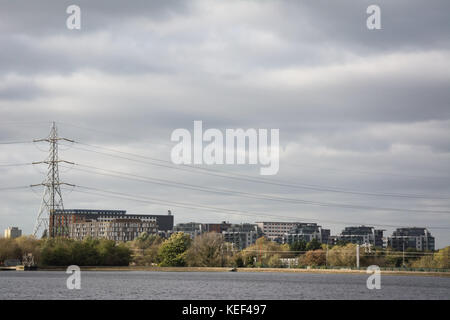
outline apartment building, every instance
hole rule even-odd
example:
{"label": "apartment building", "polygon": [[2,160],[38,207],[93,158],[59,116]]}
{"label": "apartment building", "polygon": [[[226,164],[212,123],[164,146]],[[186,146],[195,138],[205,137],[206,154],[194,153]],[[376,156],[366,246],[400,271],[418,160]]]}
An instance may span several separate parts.
{"label": "apartment building", "polygon": [[257,224],[251,224],[245,223],[243,224],[232,224],[227,230],[222,232],[223,237],[225,242],[232,243],[235,249],[241,250],[255,243],[257,239],[264,235],[260,229]]}
{"label": "apartment building", "polygon": [[298,223],[295,227],[288,232],[282,235],[282,242],[290,244],[299,241],[311,242],[314,239],[321,243],[328,243],[330,235],[330,229],[324,229],[319,225],[315,223]]}
{"label": "apartment building", "polygon": [[393,232],[392,236],[388,237],[388,246],[396,250],[401,251],[410,248],[420,251],[435,251],[435,239],[427,229],[422,227],[413,227],[411,228],[398,228]]}
{"label": "apartment building", "polygon": [[221,223],[195,223],[197,222],[181,223],[177,224],[173,229],[174,232],[183,232],[190,235],[192,239],[193,238],[206,232],[212,232],[221,233],[227,230],[233,225],[224,221]]}
{"label": "apartment building", "polygon": [[138,237],[141,233],[145,232],[149,234],[158,234],[157,225],[155,220],[144,220],[133,218],[124,218],[126,219],[116,218],[108,221],[102,220],[86,220],[81,222],[71,223],[69,226],[69,237],[78,240],[83,240],[87,238],[100,239],[105,239],[117,241],[131,241]]}
{"label": "apartment building", "polygon": [[297,222],[270,222],[264,221],[266,222],[256,222],[256,224],[261,230],[264,235],[264,236],[273,241],[280,241],[283,237],[283,235],[287,233],[301,223]]}
{"label": "apartment building", "polygon": [[66,209],[62,210],[58,209],[50,213],[49,228],[49,237],[69,237],[70,228],[71,224],[89,221],[108,222],[117,219],[138,219],[144,222],[155,222],[159,231],[168,231],[173,229],[173,216],[170,212],[166,215],[153,215],[131,214],[127,214],[125,210],[106,210],[84,209]]}
{"label": "apartment building", "polygon": [[17,227],[8,227],[8,228],[4,230],[4,237],[6,238],[10,238],[12,239],[17,238],[22,236],[22,230],[21,230]]}
{"label": "apartment building", "polygon": [[187,222],[189,223],[180,223],[173,227],[173,231],[176,232],[182,232],[188,234],[192,239],[200,235],[204,232],[205,232],[205,228],[203,224],[201,223],[191,222]]}
{"label": "apartment building", "polygon": [[337,238],[338,240],[361,245],[370,245],[376,247],[380,247],[380,248],[384,247],[383,234],[385,230],[379,229],[375,229],[374,227],[361,225],[363,226],[350,226],[345,228]]}

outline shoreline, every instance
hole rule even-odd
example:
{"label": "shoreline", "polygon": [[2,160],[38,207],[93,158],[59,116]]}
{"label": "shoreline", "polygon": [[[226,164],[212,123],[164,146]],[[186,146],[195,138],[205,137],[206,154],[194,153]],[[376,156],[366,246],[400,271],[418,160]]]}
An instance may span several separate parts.
{"label": "shoreline", "polygon": [[[134,266],[80,266],[81,271],[140,271],[163,272],[232,272],[232,268],[228,267],[166,267]],[[332,274],[367,274],[365,269],[357,270],[348,268],[334,269],[320,269],[308,268],[304,269],[300,268],[236,268],[234,272],[259,272],[296,273]],[[421,271],[381,270],[381,275],[400,275],[421,276],[450,277],[450,272]],[[38,268],[38,271],[65,271],[67,267],[44,267],[42,268]]]}

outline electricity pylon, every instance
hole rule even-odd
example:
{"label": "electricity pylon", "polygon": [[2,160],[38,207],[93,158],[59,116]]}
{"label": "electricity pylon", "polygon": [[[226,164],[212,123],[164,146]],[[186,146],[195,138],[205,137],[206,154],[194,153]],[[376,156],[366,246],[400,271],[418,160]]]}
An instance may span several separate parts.
{"label": "electricity pylon", "polygon": [[46,178],[42,183],[31,185],[31,187],[39,186],[43,186],[45,187],[41,204],[37,217],[33,233],[35,237],[43,226],[43,236],[52,237],[54,236],[54,231],[50,223],[50,214],[54,212],[58,209],[64,209],[60,185],[65,185],[74,186],[74,185],[62,182],[59,179],[58,163],[63,162],[73,165],[75,163],[63,160],[59,160],[58,155],[58,141],[63,140],[68,141],[73,143],[74,141],[69,139],[58,137],[57,128],[55,122],[53,122],[50,134],[47,138],[33,140],[33,142],[40,142],[44,141],[49,143],[50,146],[49,151],[49,156],[45,161],[33,162],[33,164],[48,164],[48,170]]}

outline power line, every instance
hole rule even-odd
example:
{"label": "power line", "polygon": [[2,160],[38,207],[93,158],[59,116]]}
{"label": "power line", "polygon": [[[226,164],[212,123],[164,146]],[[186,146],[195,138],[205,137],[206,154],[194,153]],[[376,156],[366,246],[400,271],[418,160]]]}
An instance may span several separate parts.
{"label": "power line", "polygon": [[29,185],[27,186],[23,186],[7,187],[0,187],[0,191],[14,190],[19,189],[23,189],[31,187]]}
{"label": "power line", "polygon": [[32,143],[31,139],[30,141],[0,141],[0,145],[18,144]]}
{"label": "power line", "polygon": [[[114,134],[113,132],[109,132],[105,131],[84,126],[76,125],[70,123],[64,122],[58,122],[58,123],[72,127],[84,130],[87,130],[98,133],[108,136],[115,136],[115,137],[123,139],[124,137],[135,140],[137,136],[133,135],[128,135],[128,136],[122,132],[119,134]],[[154,145],[157,145],[170,147],[171,145],[168,143],[159,142],[155,143],[154,141],[145,141],[146,143],[150,143]]]}
{"label": "power line", "polygon": [[[343,204],[339,204],[319,202],[297,199],[278,197],[257,194],[223,189],[211,188],[207,188],[199,186],[186,184],[181,184],[185,188],[203,191],[244,196],[257,199],[262,199],[287,202],[291,202],[314,205],[357,209],[361,209],[399,211],[406,211],[410,212],[423,213],[423,210],[388,208]],[[279,183],[261,178],[257,179],[250,176],[241,174],[224,172],[212,169],[201,168],[184,164],[182,168],[175,166],[169,161],[140,155],[113,149],[81,143],[80,144],[95,148],[108,150],[109,151],[147,159],[154,161],[160,162],[158,165],[173,169],[181,169],[190,172],[195,169],[195,173],[206,173],[221,177],[253,182],[270,184],[283,186],[304,188],[306,187],[287,183]],[[233,212],[238,212],[241,214],[246,211],[221,208],[216,208],[210,206],[194,205],[194,209],[201,207],[211,210],[215,210]],[[87,149],[84,150],[108,155],[109,156],[117,157],[133,161],[138,161],[138,160]],[[421,195],[378,194],[377,194],[372,193],[369,195],[381,195],[409,197],[416,197]],[[160,179],[159,184],[164,183],[167,185],[173,186],[181,183]],[[53,166],[55,161],[51,160],[42,162]],[[331,192],[355,193],[351,191],[335,190]],[[449,211],[427,211],[435,213],[450,213]],[[49,138],[35,141],[46,141],[54,143],[54,141]],[[156,180],[155,178],[136,176],[141,179],[151,179]],[[157,201],[167,203],[166,200],[153,199],[152,201]],[[256,214],[277,217],[281,217],[277,215]],[[129,176],[132,174],[126,173],[118,173]],[[342,221],[337,222],[335,221],[332,223],[346,223]],[[150,164],[146,161],[139,161],[143,163]],[[23,143],[18,141],[9,143]],[[327,189],[321,190],[319,191],[331,191]],[[96,191],[108,192],[99,189]],[[322,221],[318,219],[308,219],[312,220]],[[68,141],[74,143],[74,141],[66,139]],[[180,203],[186,208],[186,204]],[[94,168],[100,170],[105,170],[100,168]],[[121,194],[129,197],[131,195]],[[172,201],[173,204],[178,204]],[[56,138],[59,140],[63,138]],[[164,165],[167,163],[171,165]],[[361,194],[361,192],[356,193]]]}
{"label": "power line", "polygon": [[177,182],[164,179],[160,179],[126,173],[114,170],[110,170],[87,165],[77,164],[79,166],[100,170],[113,173],[114,174],[100,173],[95,171],[76,168],[73,169],[86,172],[125,179],[136,181],[168,186],[176,188],[187,189],[204,192],[229,195],[262,200],[279,201],[277,202],[304,204],[308,205],[345,208],[370,210],[387,211],[405,212],[421,214],[425,212],[439,214],[450,214],[450,211],[426,210],[411,209],[391,208],[376,207],[372,206],[355,205],[335,203],[328,203],[289,198],[284,197],[270,196],[264,194],[260,194],[217,188],[205,187],[196,185]]}
{"label": "power line", "polygon": [[[400,173],[385,172],[379,171],[372,171],[349,169],[336,168],[324,167],[320,167],[309,165],[302,164],[283,161],[283,164],[296,167],[308,167],[323,170],[340,171],[344,171],[361,174],[370,175],[377,175],[396,176],[409,178],[420,179],[424,178],[431,179],[442,178],[442,175],[436,176],[424,176],[412,175]],[[113,132],[108,132],[84,126],[75,125],[71,123],[63,122],[59,122],[61,124],[84,130],[89,130],[95,132],[100,133],[106,136],[124,138],[124,133],[117,134]],[[154,143],[152,144],[162,145],[170,147],[173,146],[168,143]],[[131,139],[135,139],[135,136],[128,135],[127,138]]]}
{"label": "power line", "polygon": [[[74,189],[75,192],[81,192],[89,194],[102,193],[106,193],[118,198],[135,201],[156,204],[162,204],[164,205],[171,204],[172,206],[193,209],[203,209],[211,210],[215,212],[236,214],[240,215],[257,216],[259,217],[264,216],[274,218],[301,219],[307,220],[331,223],[334,224],[368,224],[385,227],[405,227],[405,225],[391,225],[370,223],[366,221],[362,223],[355,222],[341,221],[307,218],[297,217],[278,215],[242,210],[231,209],[206,205],[202,205],[177,201],[152,198],[146,196],[106,190],[98,188],[82,186],[77,185],[76,187],[88,191],[85,191]],[[450,227],[434,226],[429,226],[428,229],[450,229]]]}
{"label": "power line", "polygon": [[20,166],[32,165],[32,163],[16,163],[14,164],[0,164],[0,167],[5,167]]}
{"label": "power line", "polygon": [[[197,173],[205,174],[223,178],[231,179],[250,182],[267,184],[300,189],[307,189],[316,191],[327,192],[352,194],[368,196],[385,197],[410,198],[444,200],[450,199],[450,196],[435,196],[419,194],[410,194],[388,193],[370,192],[358,191],[340,188],[322,186],[307,184],[295,184],[281,180],[267,179],[259,177],[258,178],[243,174],[231,172],[226,172],[209,168],[198,167],[193,165],[183,164],[175,166],[172,162],[165,160],[152,157],[144,156],[137,154],[93,145],[80,142],[75,142],[78,144],[127,155],[159,162],[158,164],[139,161],[127,157],[119,156],[83,148],[75,147],[77,149],[107,155],[112,157],[116,157],[131,161],[146,163],[155,166],[163,167],[190,172],[193,170]],[[163,166],[161,163],[167,164]]]}
{"label": "power line", "polygon": [[18,125],[41,124],[50,124],[53,122],[46,120],[48,121],[25,121],[19,120],[21,121],[0,121],[0,124],[3,125]]}
{"label": "power line", "polygon": [[446,178],[450,178],[450,176],[441,176],[443,175],[435,176],[410,175],[409,174],[397,173],[387,172],[358,170],[350,169],[334,168],[319,166],[308,165],[304,164],[287,162],[283,162],[283,163],[293,167],[305,167],[312,168],[318,170],[325,170],[338,172],[342,171],[359,174],[368,175],[379,175],[392,176],[396,176],[404,178],[421,179],[431,179]]}

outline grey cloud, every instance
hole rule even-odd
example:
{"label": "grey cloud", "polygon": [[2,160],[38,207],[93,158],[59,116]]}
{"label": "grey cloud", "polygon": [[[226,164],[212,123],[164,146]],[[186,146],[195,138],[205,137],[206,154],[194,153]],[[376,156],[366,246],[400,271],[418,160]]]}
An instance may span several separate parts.
{"label": "grey cloud", "polygon": [[22,0],[14,1],[2,0],[0,3],[0,27],[3,32],[18,34],[26,34],[41,37],[50,34],[62,34],[69,35],[70,31],[66,27],[66,20],[69,15],[66,12],[67,7],[74,4],[81,8],[81,15],[84,26],[88,32],[94,32],[100,28],[106,28],[110,25],[118,25],[129,19],[143,18],[154,19],[158,20],[171,18],[172,14],[188,12],[188,2],[180,0],[160,0],[152,1],[138,0],[131,3],[118,0],[100,0],[96,1],[80,0],[75,2],[67,0],[59,1],[52,0],[26,1]]}
{"label": "grey cloud", "polygon": [[[383,30],[374,32],[365,29],[367,1],[137,1],[130,3],[119,1],[82,1],[82,30],[73,33],[65,28],[67,1],[0,2],[0,142],[46,137],[52,120],[57,121],[60,134],[68,138],[170,161],[170,134],[176,127],[192,130],[193,120],[203,120],[205,128],[279,128],[283,151],[278,179],[300,184],[323,185],[365,191],[449,195],[450,82],[448,5],[446,1],[381,1]],[[91,174],[72,168],[62,168],[61,178],[73,183],[167,199],[291,216],[293,220],[303,218],[325,220],[322,224],[337,234],[344,225],[326,223],[331,220],[417,225],[449,225],[448,216],[425,215],[303,206],[202,193]],[[449,200],[390,199],[283,188],[172,170],[81,150],[80,146],[67,144],[59,149],[64,159],[147,176],[209,186],[293,197],[315,201],[363,204],[375,206],[448,210]],[[64,190],[67,207],[123,208],[136,213],[163,213],[169,208],[174,211],[176,222],[225,220],[254,222],[257,218],[210,213],[204,210],[187,210],[99,197]],[[1,193],[0,228],[18,224],[30,233],[39,203],[39,196]],[[0,146],[0,163],[26,162],[45,159],[46,145]],[[13,185],[38,182],[44,177],[38,170],[0,168],[2,177]],[[219,166],[220,170],[258,175],[258,166]],[[448,245],[450,238],[445,232],[433,231],[440,246]]]}
{"label": "grey cloud", "polygon": [[295,27],[298,18],[300,24],[304,25],[306,29],[311,28],[313,32],[306,32],[306,36],[313,35],[305,39],[319,44],[323,41],[334,43],[343,48],[350,48],[365,55],[376,52],[382,51],[386,52],[399,50],[427,50],[430,46],[448,48],[450,43],[447,36],[450,31],[447,13],[450,6],[446,0],[422,1],[376,1],[381,10],[382,31],[378,32],[369,31],[366,27],[366,8],[374,3],[368,0],[355,2],[350,0],[342,1],[293,1],[282,7],[283,13],[289,16],[284,25],[281,20],[279,26],[287,26],[282,30],[294,40],[302,34],[304,30]]}
{"label": "grey cloud", "polygon": [[34,98],[44,93],[35,84],[25,83],[26,84],[12,85],[0,85],[0,100],[29,100]]}
{"label": "grey cloud", "polygon": [[[206,13],[196,8],[204,4],[214,4],[217,1],[135,1],[132,6],[120,1],[87,1],[78,3],[83,9],[83,30],[73,32],[65,28],[65,8],[71,3],[51,1],[26,3],[20,2],[3,2],[0,19],[5,51],[1,55],[5,71],[26,72],[41,71],[68,72],[86,68],[97,68],[103,72],[142,73],[168,69],[176,65],[179,70],[189,70],[189,66],[198,67],[200,61],[221,65],[231,73],[242,72],[250,68],[275,68],[299,65],[317,65],[347,60],[349,53],[356,56],[366,56],[399,51],[418,51],[430,48],[449,50],[447,17],[448,5],[446,1],[383,1],[378,4],[382,7],[383,30],[375,32],[369,31],[365,26],[365,9],[370,3],[366,1],[359,2],[347,1],[332,2],[326,1],[303,1],[265,2],[260,5],[263,9],[248,20],[243,15],[236,18],[224,11],[217,21],[209,19]],[[112,35],[101,52],[97,52],[94,45],[100,33]],[[190,28],[170,29],[181,21],[188,24],[191,17],[197,18],[199,22],[205,21],[206,25],[194,25]],[[66,40],[61,46],[46,47],[39,44],[55,36]],[[150,21],[154,22],[157,30],[173,30],[158,35],[147,29],[143,24]],[[223,4],[228,9],[248,1],[231,1]],[[276,45],[268,46],[263,41],[277,41]],[[83,39],[90,39],[91,43],[85,43]],[[216,42],[218,47],[207,45]],[[123,54],[125,48],[127,55]]]}

